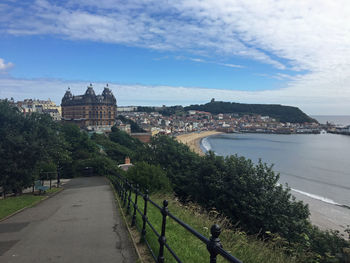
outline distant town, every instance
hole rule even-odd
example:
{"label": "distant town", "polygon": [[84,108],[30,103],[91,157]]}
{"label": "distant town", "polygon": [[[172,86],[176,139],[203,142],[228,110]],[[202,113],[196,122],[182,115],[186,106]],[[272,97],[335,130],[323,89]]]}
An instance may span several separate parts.
{"label": "distant town", "polygon": [[320,124],[316,121],[312,122],[299,123],[281,122],[274,118],[253,113],[249,114],[227,113],[212,114],[212,113],[198,110],[178,111],[171,114],[162,114],[167,107],[117,106],[116,99],[107,85],[101,95],[96,95],[91,84],[83,95],[74,96],[69,89],[65,92],[60,107],[50,100],[26,99],[22,101],[15,101],[12,97],[9,102],[15,105],[25,115],[34,113],[49,114],[53,120],[76,123],[81,128],[91,132],[109,132],[114,125],[121,130],[134,136],[144,141],[148,141],[150,137],[158,134],[175,135],[185,133],[215,130],[228,133],[261,133],[284,134],[317,134],[326,132],[344,134],[350,135],[350,126],[338,126],[332,123]]}

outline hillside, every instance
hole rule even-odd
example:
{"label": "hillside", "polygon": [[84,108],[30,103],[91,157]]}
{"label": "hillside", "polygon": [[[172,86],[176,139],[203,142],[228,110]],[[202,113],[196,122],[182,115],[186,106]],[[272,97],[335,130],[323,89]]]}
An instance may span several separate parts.
{"label": "hillside", "polygon": [[298,107],[286,106],[275,104],[246,104],[230,102],[214,101],[213,100],[210,102],[205,104],[199,105],[191,105],[184,108],[186,111],[191,110],[196,110],[209,112],[213,114],[226,113],[247,114],[257,114],[265,116],[266,115],[277,119],[281,122],[299,123],[310,122],[317,122],[302,111]]}

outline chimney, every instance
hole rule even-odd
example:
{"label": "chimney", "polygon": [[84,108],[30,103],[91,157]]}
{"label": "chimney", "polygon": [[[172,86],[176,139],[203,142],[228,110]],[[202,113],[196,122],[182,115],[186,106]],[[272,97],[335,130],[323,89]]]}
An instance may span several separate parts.
{"label": "chimney", "polygon": [[130,159],[131,158],[127,157],[125,159],[125,164],[130,164]]}

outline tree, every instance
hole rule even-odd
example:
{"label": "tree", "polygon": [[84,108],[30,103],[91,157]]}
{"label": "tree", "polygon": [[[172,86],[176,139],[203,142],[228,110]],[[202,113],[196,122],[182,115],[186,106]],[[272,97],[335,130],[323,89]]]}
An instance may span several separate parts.
{"label": "tree", "polygon": [[16,194],[21,193],[23,188],[31,186],[34,179],[34,172],[40,162],[55,162],[66,157],[69,158],[62,137],[57,132],[57,126],[48,115],[36,114],[34,113],[28,116],[24,116],[17,108],[6,101],[0,102],[0,152],[2,157],[0,160],[0,168],[2,171],[0,181],[6,191],[11,191]]}
{"label": "tree", "polygon": [[166,174],[163,169],[159,166],[151,165],[145,162],[139,162],[134,166],[129,169],[126,174],[127,178],[134,184],[138,184],[141,191],[145,192],[145,190],[148,190],[150,194],[157,192],[167,193],[172,192],[172,190],[169,179],[167,178]]}
{"label": "tree", "polygon": [[176,141],[176,140],[170,137],[164,136],[158,136],[152,139],[150,147],[146,156],[147,157],[146,161],[152,164],[157,165],[159,164],[166,172],[173,186],[175,192],[180,198],[186,199],[192,193],[190,189],[193,183],[193,179],[198,170],[200,161],[200,156],[190,150],[189,147]]}

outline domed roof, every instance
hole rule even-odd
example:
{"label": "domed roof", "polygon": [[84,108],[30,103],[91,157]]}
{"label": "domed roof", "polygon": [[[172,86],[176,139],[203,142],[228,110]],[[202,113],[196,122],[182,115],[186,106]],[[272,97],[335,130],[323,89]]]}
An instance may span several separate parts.
{"label": "domed roof", "polygon": [[88,103],[95,102],[97,100],[96,97],[96,95],[91,84],[89,85],[91,86],[88,86],[86,91],[84,95],[84,98],[85,102],[90,102]]}
{"label": "domed roof", "polygon": [[72,100],[73,97],[71,92],[70,89],[71,88],[68,88],[63,98],[62,99],[62,103],[66,102],[70,100]]}
{"label": "domed roof", "polygon": [[86,95],[95,96],[95,93],[93,89],[92,84],[89,85],[91,86],[88,86],[86,91],[85,94]]}
{"label": "domed roof", "polygon": [[102,93],[103,98],[106,103],[111,103],[115,104],[116,102],[116,100],[112,92],[108,87],[108,85],[107,83],[107,87],[105,87]]}
{"label": "domed roof", "polygon": [[108,87],[108,83],[107,85],[104,89],[102,94],[100,95],[96,95],[94,90],[91,84],[87,87],[86,91],[83,95],[73,96],[68,87],[68,89],[62,99],[62,101],[61,105],[64,106],[68,106],[68,105],[72,106],[76,105],[97,104],[105,104],[113,106],[116,106],[116,100],[112,92]]}

